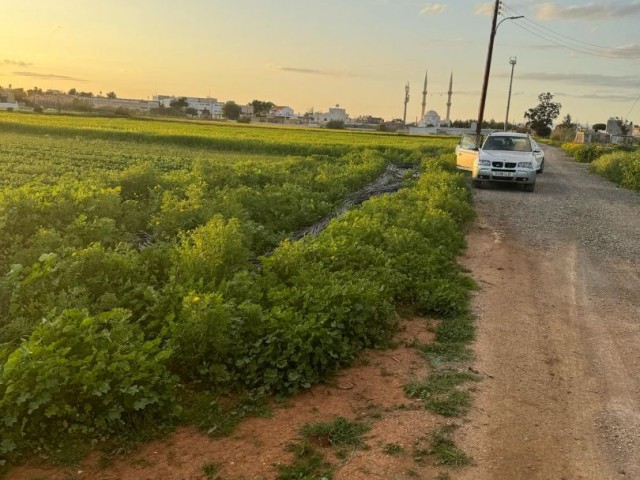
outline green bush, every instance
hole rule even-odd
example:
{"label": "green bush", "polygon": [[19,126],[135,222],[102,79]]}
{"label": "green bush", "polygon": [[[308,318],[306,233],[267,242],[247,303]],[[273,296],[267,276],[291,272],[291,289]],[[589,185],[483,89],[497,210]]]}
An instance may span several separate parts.
{"label": "green bush", "polygon": [[632,151],[618,150],[600,157],[590,165],[592,171],[599,174],[625,188],[633,190],[640,190],[640,151]]}
{"label": "green bush", "polygon": [[578,162],[583,163],[590,163],[606,152],[605,148],[599,145],[590,144],[563,143],[561,148]]}
{"label": "green bush", "polygon": [[123,310],[114,310],[93,317],[81,310],[68,310],[55,319],[38,326],[28,340],[11,354],[0,372],[0,455],[11,457],[26,451],[59,452],[74,442],[98,442],[112,436],[126,433],[170,418],[174,410],[174,390],[177,379],[165,368],[172,352],[160,348],[159,341],[146,341],[140,329],[130,321],[130,314]]}

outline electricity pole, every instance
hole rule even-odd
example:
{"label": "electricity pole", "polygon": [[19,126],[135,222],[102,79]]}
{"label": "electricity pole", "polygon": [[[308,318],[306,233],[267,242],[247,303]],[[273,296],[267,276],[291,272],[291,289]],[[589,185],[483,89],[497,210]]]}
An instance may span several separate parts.
{"label": "electricity pole", "polygon": [[476,131],[476,143],[480,143],[482,123],[483,121],[486,98],[490,72],[494,41],[497,29],[501,23],[507,20],[513,20],[525,17],[523,15],[503,18],[498,24],[497,19],[500,10],[501,0],[495,0],[491,31],[485,70],[478,116],[478,121]]}
{"label": "electricity pole", "polygon": [[476,140],[477,144],[480,144],[480,139],[485,106],[492,58],[493,49],[497,26],[497,21],[500,5],[500,0],[495,0],[492,24],[489,43],[484,76],[479,109],[476,131]]}
{"label": "electricity pole", "polygon": [[512,84],[513,80],[514,68],[517,62],[517,57],[510,57],[509,62],[511,65],[511,73],[509,91],[508,96],[508,100],[504,127],[504,131],[507,131],[507,127],[509,115],[511,95],[512,91]]}

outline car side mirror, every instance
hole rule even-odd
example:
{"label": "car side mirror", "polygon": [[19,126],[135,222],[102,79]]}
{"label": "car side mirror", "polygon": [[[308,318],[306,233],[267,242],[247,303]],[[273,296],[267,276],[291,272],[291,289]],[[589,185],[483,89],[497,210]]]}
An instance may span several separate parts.
{"label": "car side mirror", "polygon": [[543,151],[539,148],[536,148],[532,151],[535,153],[540,153]]}

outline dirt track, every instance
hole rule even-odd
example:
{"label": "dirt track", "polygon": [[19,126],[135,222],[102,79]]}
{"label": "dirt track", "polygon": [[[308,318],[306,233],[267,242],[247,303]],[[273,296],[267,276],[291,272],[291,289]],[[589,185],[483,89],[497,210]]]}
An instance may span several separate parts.
{"label": "dirt track", "polygon": [[478,390],[470,422],[461,430],[460,444],[474,459],[476,465],[454,475],[462,480],[577,479],[640,479],[640,195],[622,190],[587,171],[587,166],[571,162],[556,149],[546,148],[546,172],[539,177],[535,194],[525,193],[503,185],[477,191],[476,202],[479,216],[469,236],[469,248],[464,262],[481,286],[474,303],[478,316],[478,337],[475,346],[478,369],[487,375]]}

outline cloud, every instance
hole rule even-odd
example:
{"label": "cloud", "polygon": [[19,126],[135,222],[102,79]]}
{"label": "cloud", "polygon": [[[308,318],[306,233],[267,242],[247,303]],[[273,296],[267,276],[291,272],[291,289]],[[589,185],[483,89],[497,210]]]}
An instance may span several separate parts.
{"label": "cloud", "polygon": [[494,9],[494,5],[491,3],[484,3],[482,4],[477,4],[475,7],[475,14],[478,15],[493,15]]}
{"label": "cloud", "polygon": [[6,65],[15,66],[25,67],[33,65],[33,64],[28,62],[20,61],[6,59],[1,62],[2,65]]}
{"label": "cloud", "polygon": [[[519,79],[539,82],[540,83],[556,82],[575,85],[587,86],[610,87],[637,89],[638,80],[636,76],[629,75],[627,76],[614,76],[598,74],[559,73],[558,73],[531,72],[533,73],[523,73],[518,75]],[[508,73],[496,75],[499,77],[509,77]]]}
{"label": "cloud", "polygon": [[79,82],[86,82],[87,80],[69,76],[53,74],[43,74],[34,72],[22,71],[14,72],[13,71],[13,75],[18,76],[37,78],[45,80],[69,80]]}
{"label": "cloud", "polygon": [[640,15],[640,0],[634,0],[630,1],[613,3],[589,3],[585,5],[573,5],[565,6],[554,3],[545,3],[534,8],[537,20],[554,20],[558,19],[569,20],[597,20],[617,18],[622,18],[634,15]]}
{"label": "cloud", "polygon": [[567,97],[583,99],[594,100],[601,100],[617,102],[625,102],[634,101],[637,99],[637,95],[635,93],[625,94],[592,93],[586,94],[576,94],[561,92],[557,92],[553,95],[560,97]]}
{"label": "cloud", "polygon": [[352,72],[342,71],[338,71],[315,69],[296,67],[292,67],[276,65],[270,65],[269,67],[276,70],[287,72],[304,74],[311,75],[328,76],[345,78],[343,77],[356,77],[360,76]]}
{"label": "cloud", "polygon": [[433,14],[433,13],[437,14],[445,12],[447,9],[447,5],[443,4],[427,4],[420,10],[420,15]]}

